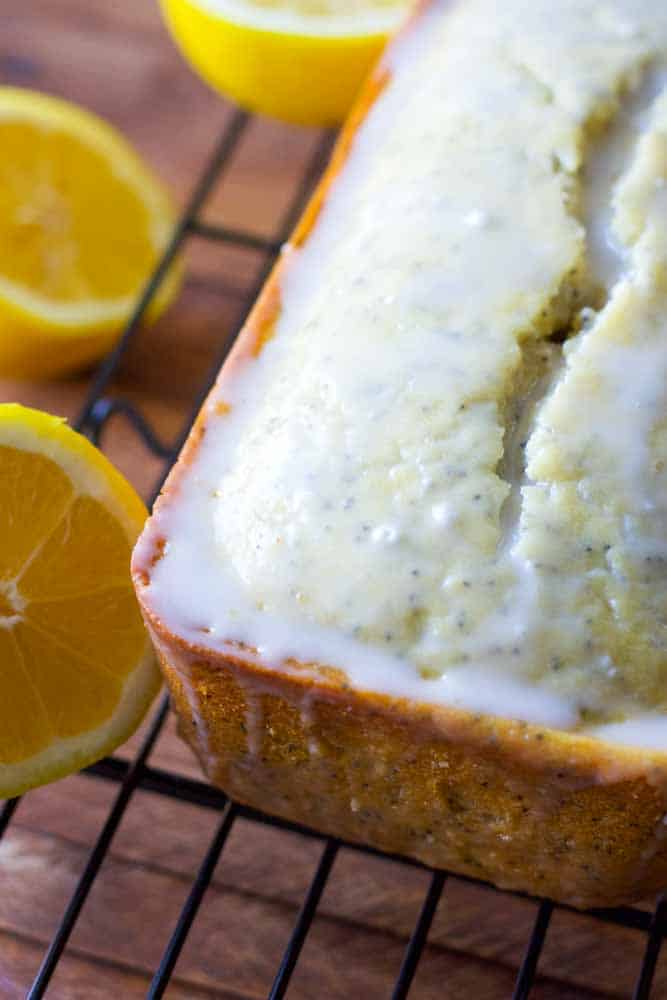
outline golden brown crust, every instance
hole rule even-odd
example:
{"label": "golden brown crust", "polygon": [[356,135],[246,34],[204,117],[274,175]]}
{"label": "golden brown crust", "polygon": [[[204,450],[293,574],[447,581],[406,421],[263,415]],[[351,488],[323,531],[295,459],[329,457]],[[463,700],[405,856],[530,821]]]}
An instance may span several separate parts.
{"label": "golden brown crust", "polygon": [[[638,899],[667,886],[667,755],[615,747],[585,737],[443,707],[400,700],[348,688],[341,673],[320,665],[286,664],[280,671],[257,663],[251,651],[239,646],[234,655],[192,645],[154,615],[146,587],[165,540],[150,522],[132,566],[143,612],[159,653],[183,735],[196,752],[209,779],[239,801],[346,839],[411,856],[429,864],[583,907],[613,905]],[[219,401],[240,367],[253,361],[271,335],[280,307],[280,280],[291,259],[288,251],[276,265],[217,381],[216,396]],[[290,246],[300,246],[308,238],[330,188],[347,157],[357,128],[391,75],[385,60],[370,80],[340,138],[327,171],[294,234]],[[204,407],[157,504],[169,503],[187,472],[206,430]],[[218,418],[224,419],[225,404],[218,403]]]}
{"label": "golden brown crust", "polygon": [[242,656],[224,656],[179,640],[157,618],[147,618],[180,722],[181,733],[197,754],[209,779],[238,801],[334,835],[517,890],[558,899],[579,907],[617,905],[650,895],[667,884],[667,772],[663,758],[602,744],[598,741],[514,722],[349,690],[333,675],[317,676],[308,668],[283,674],[263,669]]}

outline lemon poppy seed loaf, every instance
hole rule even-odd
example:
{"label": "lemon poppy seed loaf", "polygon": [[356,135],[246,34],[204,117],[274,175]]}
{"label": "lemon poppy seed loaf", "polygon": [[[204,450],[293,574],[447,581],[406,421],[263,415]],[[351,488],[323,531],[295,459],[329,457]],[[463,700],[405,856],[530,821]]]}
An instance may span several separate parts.
{"label": "lemon poppy seed loaf", "polygon": [[345,131],[324,181],[271,278],[203,411],[134,555],[135,582],[187,737],[212,781],[242,801],[330,832],[508,886],[586,906],[633,900],[667,884],[667,11],[648,0],[464,2],[426,2],[385,55]]}

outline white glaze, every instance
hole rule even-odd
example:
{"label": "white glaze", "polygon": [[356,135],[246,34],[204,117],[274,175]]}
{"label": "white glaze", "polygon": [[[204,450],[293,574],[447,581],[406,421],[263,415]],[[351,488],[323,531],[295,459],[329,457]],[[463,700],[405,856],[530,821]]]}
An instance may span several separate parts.
{"label": "white glaze", "polygon": [[614,230],[613,222],[615,195],[618,181],[630,165],[633,151],[641,135],[648,128],[650,111],[656,99],[664,90],[667,77],[664,67],[659,65],[647,69],[641,84],[633,93],[620,99],[620,105],[613,118],[611,125],[603,129],[602,135],[593,138],[584,173],[583,220],[587,232],[589,264],[593,277],[602,288],[608,291],[622,276],[629,263],[628,248]]}
{"label": "white glaze", "polygon": [[[177,498],[162,504],[150,529],[170,539],[143,598],[156,613],[190,640],[222,650],[234,639],[255,648],[260,661],[283,670],[286,658],[343,668],[353,687],[568,728],[588,727],[587,718],[642,713],[660,699],[655,685],[667,656],[662,634],[667,581],[654,567],[665,551],[665,443],[657,425],[666,412],[667,354],[664,229],[659,160],[651,146],[663,129],[664,101],[647,110],[663,82],[658,65],[667,55],[667,11],[647,1],[613,0],[600,16],[597,3],[514,0],[499,10],[488,0],[470,0],[445,17],[438,2],[390,57],[395,75],[358,134],[354,149],[305,248],[288,252],[276,335],[223,393],[231,412],[220,418],[211,399],[209,429]],[[565,367],[524,380],[520,347],[574,321],[589,292],[589,271],[610,288],[610,301],[567,346]],[[600,117],[613,117],[620,98],[623,122],[584,176],[582,168]],[[527,470],[506,409],[519,392],[528,429]],[[593,197],[583,198],[588,235],[575,217],[582,186],[598,183],[613,213]],[[599,249],[613,228],[623,252],[621,269]],[[625,637],[631,632],[642,647],[641,662],[627,663]],[[633,30],[617,32],[613,12]]]}
{"label": "white glaze", "polygon": [[606,741],[649,750],[664,750],[667,745],[667,717],[663,715],[641,714],[623,721],[590,728],[588,734]]}

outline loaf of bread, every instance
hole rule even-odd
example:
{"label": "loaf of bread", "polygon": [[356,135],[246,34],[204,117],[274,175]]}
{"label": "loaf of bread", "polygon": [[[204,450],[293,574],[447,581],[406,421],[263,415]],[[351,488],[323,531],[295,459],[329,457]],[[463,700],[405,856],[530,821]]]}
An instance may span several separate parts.
{"label": "loaf of bread", "polygon": [[422,5],[385,55],[344,131],[327,174],[266,287],[202,412],[134,554],[134,580],[180,721],[210,780],[241,801],[339,836],[510,887],[584,906],[629,902],[667,886],[667,5],[648,0],[433,0]]}

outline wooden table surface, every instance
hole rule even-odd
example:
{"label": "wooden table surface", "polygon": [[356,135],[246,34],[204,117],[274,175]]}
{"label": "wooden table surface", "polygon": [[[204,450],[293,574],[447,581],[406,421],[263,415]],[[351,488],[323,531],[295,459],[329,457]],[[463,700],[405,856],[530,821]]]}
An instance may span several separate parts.
{"label": "wooden table surface", "polygon": [[[144,153],[182,205],[231,110],[192,75],[173,48],[161,24],[155,0],[3,0],[0,4],[0,82],[42,89],[80,101],[119,125]],[[141,791],[135,794],[47,995],[85,1000],[143,997],[218,820],[213,813]],[[320,843],[239,820],[233,832],[167,993],[171,998],[257,998],[266,996],[321,849]],[[25,797],[0,847],[0,1000],[24,997],[114,795],[115,786],[77,775]],[[388,997],[428,881],[426,872],[345,850],[340,853],[288,994],[300,1000],[377,1000]],[[188,279],[180,300],[156,327],[140,335],[123,365],[114,390],[137,403],[166,439],[176,435],[212,358],[229,332],[261,262],[256,254],[193,242],[188,252]],[[535,914],[535,905],[451,878],[447,883],[411,995],[416,1000],[498,1000],[509,996]],[[629,997],[645,942],[637,932],[603,925],[586,916],[556,912],[533,995],[543,1000]],[[318,134],[266,122],[252,123],[228,177],[209,201],[206,219],[271,233]],[[0,401],[17,400],[73,417],[86,394],[87,376],[50,384],[0,383]],[[114,420],[104,445],[117,463],[145,493],[151,488],[160,469],[121,417]],[[197,777],[199,769],[169,723],[152,756],[151,763]],[[667,962],[658,966],[654,997],[667,997]]]}

